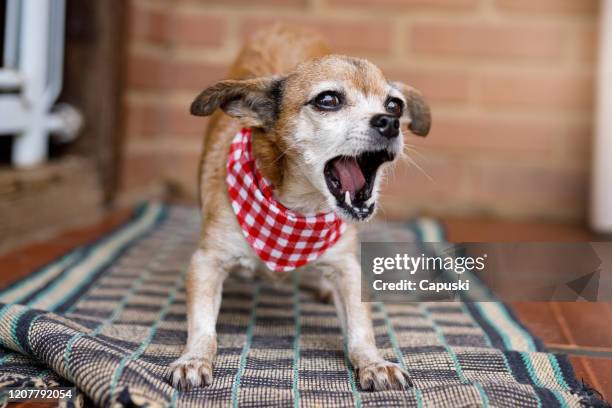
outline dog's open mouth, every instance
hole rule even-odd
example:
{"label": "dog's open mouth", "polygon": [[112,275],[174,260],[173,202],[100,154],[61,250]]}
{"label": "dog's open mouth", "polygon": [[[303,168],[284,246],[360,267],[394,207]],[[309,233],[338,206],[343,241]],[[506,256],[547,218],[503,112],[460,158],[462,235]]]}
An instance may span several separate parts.
{"label": "dog's open mouth", "polygon": [[357,156],[338,156],[325,163],[324,174],[328,189],[336,199],[337,205],[352,217],[358,220],[363,220],[369,217],[374,211],[375,203],[370,201],[378,169],[383,163],[394,160],[394,154],[385,150],[365,152]]}

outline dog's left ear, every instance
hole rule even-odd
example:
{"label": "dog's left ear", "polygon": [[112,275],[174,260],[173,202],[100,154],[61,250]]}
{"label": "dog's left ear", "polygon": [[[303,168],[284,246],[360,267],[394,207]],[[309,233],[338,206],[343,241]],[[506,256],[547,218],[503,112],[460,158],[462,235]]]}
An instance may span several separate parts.
{"label": "dog's left ear", "polygon": [[275,76],[241,80],[227,80],[221,81],[209,87],[200,93],[191,105],[191,114],[199,116],[207,116],[212,114],[217,108],[221,108],[224,112],[233,117],[242,119],[246,126],[266,128],[271,128],[278,117],[281,103],[283,78]]}
{"label": "dog's left ear", "polygon": [[401,91],[404,96],[407,105],[405,114],[409,116],[410,121],[408,127],[410,131],[416,135],[425,136],[429,133],[431,125],[431,115],[429,107],[421,93],[417,90],[400,82],[393,82],[392,86]]}

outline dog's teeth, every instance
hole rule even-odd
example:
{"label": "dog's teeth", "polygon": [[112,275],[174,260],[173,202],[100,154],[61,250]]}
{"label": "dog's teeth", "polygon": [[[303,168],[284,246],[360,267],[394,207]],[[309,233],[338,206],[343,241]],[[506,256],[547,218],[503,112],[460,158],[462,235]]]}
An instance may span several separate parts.
{"label": "dog's teeth", "polygon": [[349,191],[346,191],[345,194],[345,200],[346,204],[350,207],[352,207],[352,202],[351,200]]}

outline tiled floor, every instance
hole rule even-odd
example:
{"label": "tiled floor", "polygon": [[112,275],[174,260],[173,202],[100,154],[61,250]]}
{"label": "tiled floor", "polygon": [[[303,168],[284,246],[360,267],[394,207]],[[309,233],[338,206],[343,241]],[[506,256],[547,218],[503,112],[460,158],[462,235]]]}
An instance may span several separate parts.
{"label": "tiled floor", "polygon": [[117,211],[108,215],[99,222],[83,228],[73,229],[63,232],[48,240],[35,242],[8,253],[0,255],[0,264],[2,273],[0,273],[0,288],[4,287],[10,283],[15,281],[27,275],[41,266],[47,263],[79,245],[86,243],[110,231],[129,218],[131,211]]}
{"label": "tiled floor", "polygon": [[[592,386],[601,392],[607,400],[612,400],[612,303],[568,303],[516,302],[512,305],[522,321],[553,350],[569,354],[577,374]],[[472,242],[563,241],[570,242],[594,240],[593,236],[584,228],[559,224],[515,222],[506,222],[470,219],[449,219],[444,220],[447,230],[449,240],[453,242]],[[0,256],[0,264],[2,272],[0,276],[0,288],[26,275],[37,268],[78,245],[89,241],[111,230],[129,217],[129,211],[118,211],[111,214],[102,221],[92,226],[64,232],[53,239],[34,243],[18,250]],[[27,403],[17,405],[21,407],[52,406],[48,404],[39,404]]]}

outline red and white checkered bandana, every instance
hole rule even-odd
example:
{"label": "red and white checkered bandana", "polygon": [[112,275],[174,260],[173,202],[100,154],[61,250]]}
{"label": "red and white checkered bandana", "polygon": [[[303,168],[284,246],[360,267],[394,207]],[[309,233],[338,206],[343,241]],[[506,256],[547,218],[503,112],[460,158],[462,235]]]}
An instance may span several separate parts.
{"label": "red and white checkered bandana", "polygon": [[305,216],[290,210],[275,200],[271,183],[263,177],[256,167],[252,152],[251,129],[242,129],[235,137],[231,146],[228,160],[226,181],[232,206],[245,238],[269,269],[276,271],[290,271],[316,259],[335,243],[346,229],[346,225],[334,212]]}

